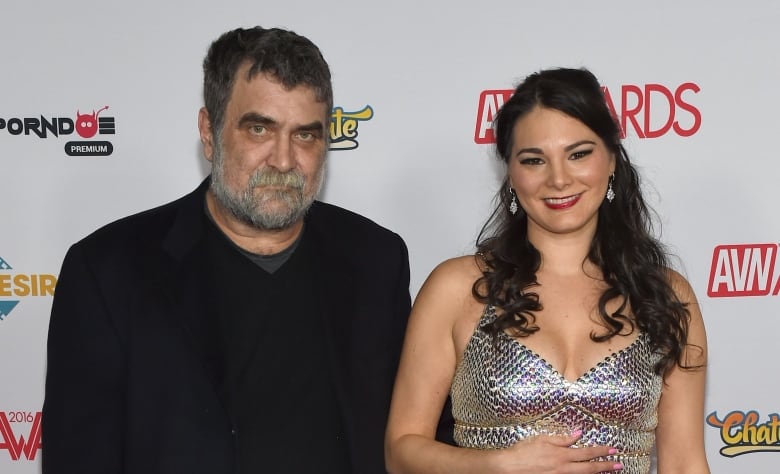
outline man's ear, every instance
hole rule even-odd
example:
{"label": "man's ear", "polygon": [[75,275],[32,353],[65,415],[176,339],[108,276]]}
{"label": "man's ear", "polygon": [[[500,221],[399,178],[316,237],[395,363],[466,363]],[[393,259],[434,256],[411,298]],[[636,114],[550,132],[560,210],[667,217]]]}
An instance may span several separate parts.
{"label": "man's ear", "polygon": [[214,148],[212,126],[208,112],[204,106],[199,110],[198,119],[198,124],[200,139],[202,144],[205,157],[208,161],[212,161],[214,153]]}

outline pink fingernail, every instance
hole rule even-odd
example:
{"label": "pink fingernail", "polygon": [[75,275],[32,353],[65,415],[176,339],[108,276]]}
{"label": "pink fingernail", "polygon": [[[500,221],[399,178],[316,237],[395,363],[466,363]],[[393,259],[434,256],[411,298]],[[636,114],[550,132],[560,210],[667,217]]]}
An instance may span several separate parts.
{"label": "pink fingernail", "polygon": [[573,437],[574,436],[580,436],[582,434],[582,430],[581,429],[577,429],[579,430],[576,430],[571,433]]}
{"label": "pink fingernail", "polygon": [[619,451],[615,448],[611,448],[609,451],[609,454],[612,455],[616,454]]}
{"label": "pink fingernail", "polygon": [[624,467],[622,463],[615,463],[613,467],[614,470],[622,470]]}

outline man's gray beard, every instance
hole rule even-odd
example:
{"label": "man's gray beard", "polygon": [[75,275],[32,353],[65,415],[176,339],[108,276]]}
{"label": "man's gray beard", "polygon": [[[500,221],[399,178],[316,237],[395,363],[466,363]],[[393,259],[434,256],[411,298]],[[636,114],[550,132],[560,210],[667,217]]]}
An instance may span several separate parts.
{"label": "man's gray beard", "polygon": [[[245,189],[236,193],[229,189],[224,180],[224,162],[220,143],[215,145],[212,174],[210,187],[218,202],[227,209],[240,221],[262,230],[280,230],[288,228],[302,219],[314,201],[321,187],[324,168],[324,160],[314,179],[318,181],[315,189],[307,196],[305,192],[306,184],[305,176],[296,171],[280,172],[268,167],[257,170],[249,180]],[[262,195],[256,197],[254,191],[257,186],[282,186],[286,188],[263,191]],[[267,204],[282,201],[283,205],[275,204],[271,210]]]}

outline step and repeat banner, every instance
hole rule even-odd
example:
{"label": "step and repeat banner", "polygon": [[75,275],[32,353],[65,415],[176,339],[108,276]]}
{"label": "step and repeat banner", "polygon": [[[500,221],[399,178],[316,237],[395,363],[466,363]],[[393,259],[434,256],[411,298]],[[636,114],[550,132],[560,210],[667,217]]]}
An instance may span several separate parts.
{"label": "step and repeat banner", "polygon": [[208,173],[197,133],[197,114],[201,104],[201,62],[209,43],[224,31],[240,26],[278,26],[295,30],[319,44],[334,73],[335,101],[331,127],[332,147],[322,199],[361,212],[402,235],[410,248],[413,296],[438,261],[473,251],[474,239],[487,216],[504,169],[493,157],[492,116],[521,78],[544,67],[587,67],[596,74],[625,132],[627,149],[642,173],[646,195],[658,214],[658,231],[677,257],[677,268],[690,279],[701,304],[709,336],[710,361],[704,424],[709,462],[714,473],[777,473],[780,469],[780,408],[776,336],[780,333],[778,249],[780,222],[775,213],[780,162],[777,151],[780,68],[778,57],[780,6],[772,2],[656,2],[633,5],[614,0],[598,2],[362,2],[248,2],[138,1],[121,3],[74,0],[70,2],[20,3],[0,14],[0,394],[0,472],[10,474],[39,473],[46,334],[52,298],[63,256],[71,244],[111,220],[173,200],[194,188]]}

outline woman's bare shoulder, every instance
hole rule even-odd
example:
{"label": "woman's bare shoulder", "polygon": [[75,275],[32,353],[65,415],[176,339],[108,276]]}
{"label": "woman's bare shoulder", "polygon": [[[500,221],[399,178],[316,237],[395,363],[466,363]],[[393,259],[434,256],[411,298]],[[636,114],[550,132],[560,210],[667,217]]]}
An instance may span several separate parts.
{"label": "woman's bare shoulder", "polygon": [[479,256],[473,255],[468,255],[451,258],[446,260],[437,265],[431,273],[429,279],[443,280],[448,284],[454,284],[459,285],[466,284],[470,287],[478,279],[482,276],[481,261]]}
{"label": "woman's bare shoulder", "polygon": [[474,255],[467,255],[448,259],[440,263],[435,267],[426,280],[418,296],[424,298],[433,297],[437,299],[444,297],[461,302],[471,298],[473,285],[482,275],[479,257]]}
{"label": "woman's bare shoulder", "polygon": [[683,275],[671,268],[667,268],[666,271],[667,278],[670,285],[677,296],[682,302],[697,304],[695,293],[687,279]]}

